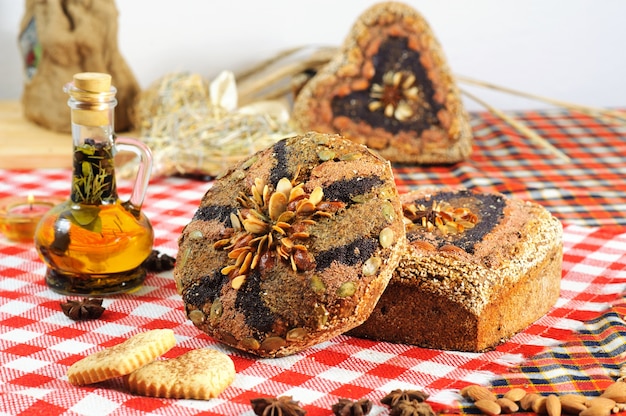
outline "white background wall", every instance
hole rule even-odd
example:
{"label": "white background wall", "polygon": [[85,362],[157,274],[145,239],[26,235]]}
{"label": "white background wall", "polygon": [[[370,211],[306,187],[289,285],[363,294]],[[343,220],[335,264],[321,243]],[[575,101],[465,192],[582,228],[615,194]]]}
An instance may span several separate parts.
{"label": "white background wall", "polygon": [[[454,72],[521,90],[586,105],[617,107],[626,107],[626,1],[620,0],[471,0],[405,0],[426,18],[439,40]],[[223,69],[237,71],[287,48],[300,45],[340,45],[359,13],[377,1],[371,0],[131,0],[116,0],[119,14],[119,47],[143,88],[170,71],[187,70],[200,73],[210,79]],[[0,0],[0,99],[18,99],[22,89],[22,65],[17,44],[19,25],[24,9],[22,0]],[[546,106],[538,102],[480,89],[471,89],[492,104],[503,109],[541,108]],[[469,109],[480,109],[477,105],[467,101]]]}

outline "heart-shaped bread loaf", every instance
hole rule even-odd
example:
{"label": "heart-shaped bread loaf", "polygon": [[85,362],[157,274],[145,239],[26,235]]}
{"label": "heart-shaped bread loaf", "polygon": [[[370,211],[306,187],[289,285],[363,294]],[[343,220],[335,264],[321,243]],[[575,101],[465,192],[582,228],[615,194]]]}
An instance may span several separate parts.
{"label": "heart-shaped bread loaf", "polygon": [[302,131],[337,133],[377,151],[381,156],[393,162],[412,163],[454,163],[465,159],[471,153],[472,131],[457,87],[439,43],[424,18],[414,9],[402,3],[384,2],[371,7],[358,18],[339,52],[301,88],[295,99],[292,116],[297,127]]}

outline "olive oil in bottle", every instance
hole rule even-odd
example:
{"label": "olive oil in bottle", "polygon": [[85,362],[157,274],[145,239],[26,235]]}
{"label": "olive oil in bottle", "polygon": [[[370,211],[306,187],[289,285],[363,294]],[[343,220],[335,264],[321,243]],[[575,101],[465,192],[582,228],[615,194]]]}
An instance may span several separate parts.
{"label": "olive oil in bottle", "polygon": [[[75,74],[73,81],[64,87],[69,96],[68,104],[71,109],[73,148],[73,165],[70,195],[68,200],[52,208],[41,220],[35,233],[35,246],[47,267],[46,282],[50,288],[60,293],[79,295],[104,295],[131,291],[143,284],[146,274],[143,262],[151,254],[153,243],[153,232],[150,222],[141,210],[148,184],[152,161],[149,149],[137,140],[115,136],[113,120],[116,88],[111,85],[111,78],[108,74],[92,73]],[[140,161],[132,193],[129,201],[121,201],[117,192],[115,172],[115,155],[118,150],[132,151],[139,156]]]}

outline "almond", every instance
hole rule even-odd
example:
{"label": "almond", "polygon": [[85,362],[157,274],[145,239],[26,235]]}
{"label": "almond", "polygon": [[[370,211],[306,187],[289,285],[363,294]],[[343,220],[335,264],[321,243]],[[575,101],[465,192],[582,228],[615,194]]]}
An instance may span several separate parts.
{"label": "almond", "polygon": [[608,386],[605,390],[600,397],[608,398],[621,403],[626,402],[626,382],[618,381]]}
{"label": "almond", "polygon": [[[582,411],[587,409],[587,407],[583,402],[587,400],[584,396],[572,395],[571,394],[560,397],[561,407],[563,412],[568,414],[577,415]],[[583,398],[583,401],[582,401],[578,398]]]}
{"label": "almond", "polygon": [[487,400],[495,402],[497,398],[497,396],[485,387],[478,385],[471,385],[463,388],[460,392],[462,396],[470,399],[475,402],[479,400]]}
{"label": "almond", "polygon": [[579,413],[579,416],[610,416],[612,413],[612,409],[605,408],[604,406],[592,406],[594,407],[589,407]]}
{"label": "almond", "polygon": [[535,401],[539,398],[541,397],[541,396],[535,393],[529,393],[531,394],[526,394],[520,401],[520,406],[522,410],[527,411],[531,409],[532,409],[533,403]]}
{"label": "almond", "polygon": [[487,399],[480,399],[475,402],[475,406],[484,414],[488,416],[495,416],[501,414],[501,407],[494,401]]}
{"label": "almond", "polygon": [[501,407],[502,413],[513,413],[518,412],[519,408],[518,404],[511,400],[505,397],[503,397],[496,400],[496,403]]}
{"label": "almond", "polygon": [[583,404],[587,402],[589,400],[586,396],[578,394],[565,394],[560,396],[561,401],[566,400],[570,402],[575,402]]}
{"label": "almond", "polygon": [[561,416],[562,406],[558,396],[554,394],[550,394],[546,399],[545,403],[546,409],[546,413],[550,416]]}
{"label": "almond", "polygon": [[510,400],[514,402],[518,402],[527,394],[526,391],[520,388],[513,388],[504,394],[503,397]]}
{"label": "almond", "polygon": [[534,400],[532,404],[532,409],[535,413],[540,414],[546,414],[547,412],[546,404],[547,398],[544,396],[540,396]]}
{"label": "almond", "polygon": [[616,406],[616,402],[613,400],[608,398],[602,397],[597,397],[589,399],[584,403],[588,407],[600,407],[608,409],[610,411]]}

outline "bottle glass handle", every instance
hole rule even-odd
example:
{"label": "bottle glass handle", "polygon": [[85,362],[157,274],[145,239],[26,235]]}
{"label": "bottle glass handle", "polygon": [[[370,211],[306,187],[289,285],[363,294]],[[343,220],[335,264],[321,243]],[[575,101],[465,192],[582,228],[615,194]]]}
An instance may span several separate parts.
{"label": "bottle glass handle", "polygon": [[117,151],[128,151],[134,153],[139,157],[139,162],[137,174],[129,202],[133,209],[140,210],[144,200],[148,186],[152,167],[152,155],[150,150],[145,144],[138,140],[130,138],[117,136],[115,139],[115,146]]}

